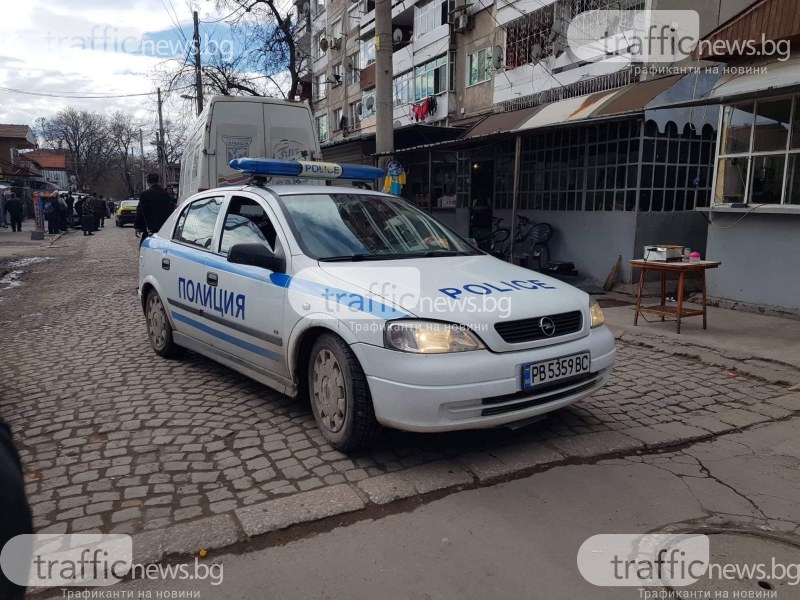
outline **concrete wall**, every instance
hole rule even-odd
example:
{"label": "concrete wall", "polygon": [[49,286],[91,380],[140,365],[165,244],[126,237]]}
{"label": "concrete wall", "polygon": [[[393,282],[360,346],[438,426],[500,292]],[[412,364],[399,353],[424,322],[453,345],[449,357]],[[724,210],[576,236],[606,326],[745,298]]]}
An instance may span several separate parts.
{"label": "concrete wall", "polygon": [[640,213],[637,220],[633,252],[633,258],[643,258],[643,245],[652,244],[681,244],[701,253],[704,258],[706,254],[708,224],[701,213],[686,211],[681,212]]}
{"label": "concrete wall", "polygon": [[757,308],[798,313],[800,307],[800,215],[752,213],[743,218],[741,213],[724,214],[716,211],[712,217],[713,225],[708,228],[707,254],[710,259],[722,261],[722,266],[708,273],[708,290],[711,297],[750,304]]}
{"label": "concrete wall", "polygon": [[487,81],[476,85],[468,86],[468,62],[467,58],[470,53],[486,48],[494,48],[502,39],[491,13],[493,7],[476,13],[472,15],[474,26],[472,30],[457,34],[457,60],[455,89],[457,97],[457,110],[456,119],[489,111],[492,107],[493,93],[493,82],[491,78]]}
{"label": "concrete wall", "polygon": [[[620,281],[630,281],[630,271],[627,261],[633,257],[637,216],[635,212],[577,211],[520,211],[520,213],[536,222],[547,222],[553,226],[555,233],[549,244],[551,260],[566,261],[573,261],[580,274],[599,282],[604,281],[619,255],[623,257]],[[503,218],[502,226],[511,226],[511,210],[494,210],[494,216]]]}

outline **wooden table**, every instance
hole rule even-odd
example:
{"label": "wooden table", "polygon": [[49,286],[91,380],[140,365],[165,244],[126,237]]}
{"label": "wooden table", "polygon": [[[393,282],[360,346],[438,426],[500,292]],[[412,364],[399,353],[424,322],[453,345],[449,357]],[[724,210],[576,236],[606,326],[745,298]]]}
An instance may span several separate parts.
{"label": "wooden table", "polygon": [[[634,325],[638,325],[638,318],[640,314],[645,313],[660,315],[662,323],[667,316],[676,317],[677,323],[677,333],[680,334],[681,320],[686,317],[703,315],[703,329],[707,329],[707,314],[706,271],[720,266],[721,262],[716,261],[678,262],[630,260],[630,266],[641,271],[635,310]],[[686,273],[699,273],[702,281],[702,309],[684,309],[683,301]],[[660,305],[641,306],[645,277],[647,271],[654,271],[660,273],[661,279]],[[666,306],[666,279],[668,273],[678,273],[678,286],[676,306]]]}

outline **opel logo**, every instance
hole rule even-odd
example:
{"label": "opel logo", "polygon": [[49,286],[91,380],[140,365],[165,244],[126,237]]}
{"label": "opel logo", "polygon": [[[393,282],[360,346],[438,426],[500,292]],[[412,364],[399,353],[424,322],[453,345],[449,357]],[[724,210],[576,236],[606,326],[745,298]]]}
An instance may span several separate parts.
{"label": "opel logo", "polygon": [[554,335],[556,327],[554,323],[551,318],[546,317],[542,317],[539,322],[539,326],[545,336],[550,337]]}

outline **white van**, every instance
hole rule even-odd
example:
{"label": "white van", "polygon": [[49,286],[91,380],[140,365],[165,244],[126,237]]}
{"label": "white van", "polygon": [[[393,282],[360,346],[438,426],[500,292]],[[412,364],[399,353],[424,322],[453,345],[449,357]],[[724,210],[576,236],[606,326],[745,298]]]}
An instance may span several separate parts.
{"label": "white van", "polygon": [[[245,183],[249,177],[229,167],[230,160],[246,157],[266,157],[280,159],[300,159],[313,160],[322,157],[311,111],[307,103],[262,97],[213,96],[191,128],[184,150],[180,175],[179,202],[198,192],[213,188]],[[299,179],[273,179],[272,183],[316,183]]]}

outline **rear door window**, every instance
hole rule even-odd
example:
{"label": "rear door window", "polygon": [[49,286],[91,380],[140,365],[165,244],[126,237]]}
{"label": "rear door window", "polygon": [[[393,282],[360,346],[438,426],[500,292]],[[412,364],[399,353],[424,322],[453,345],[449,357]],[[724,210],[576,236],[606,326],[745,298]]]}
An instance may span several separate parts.
{"label": "rear door window", "polygon": [[210,250],[213,239],[216,222],[219,215],[223,199],[222,197],[210,197],[193,201],[185,208],[179,217],[172,240]]}

